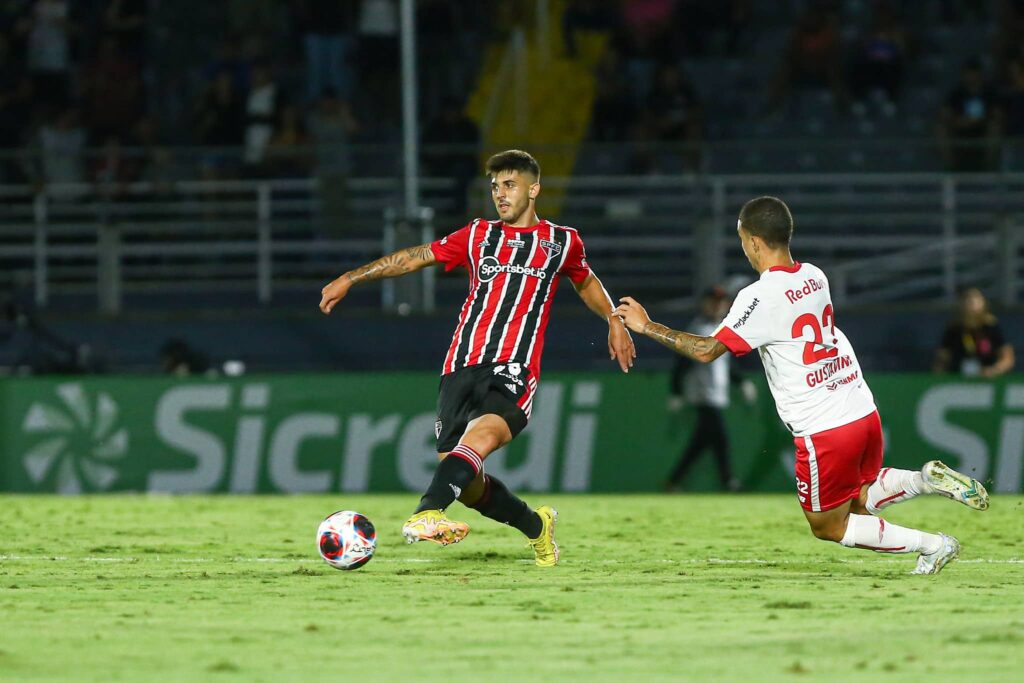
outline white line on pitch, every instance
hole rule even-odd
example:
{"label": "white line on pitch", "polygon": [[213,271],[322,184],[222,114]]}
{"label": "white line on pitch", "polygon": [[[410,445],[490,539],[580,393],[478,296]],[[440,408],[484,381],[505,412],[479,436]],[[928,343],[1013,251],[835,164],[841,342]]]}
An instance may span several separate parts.
{"label": "white line on pitch", "polygon": [[[0,562],[9,561],[47,562],[51,561],[109,563],[125,562],[130,563],[163,562],[176,564],[229,563],[295,563],[315,560],[316,556],[302,557],[238,557],[228,558],[178,557],[155,555],[143,557],[104,557],[92,556],[80,557],[33,555],[0,555]],[[629,564],[641,565],[655,563],[673,565],[779,565],[820,563],[825,564],[906,564],[907,559],[833,559],[825,561],[808,559],[804,560],[790,560],[786,559],[772,560],[756,558],[748,559],[711,558],[663,559],[643,562],[608,559],[592,561],[578,561],[568,557],[562,561],[566,564],[602,564],[606,565]],[[1024,558],[1005,558],[1007,559],[978,558],[957,560],[959,564],[1024,564]],[[438,558],[427,558],[377,557],[375,563],[432,563],[444,561]],[[532,563],[533,559],[516,559],[515,562]],[[458,556],[444,559],[459,560]]]}

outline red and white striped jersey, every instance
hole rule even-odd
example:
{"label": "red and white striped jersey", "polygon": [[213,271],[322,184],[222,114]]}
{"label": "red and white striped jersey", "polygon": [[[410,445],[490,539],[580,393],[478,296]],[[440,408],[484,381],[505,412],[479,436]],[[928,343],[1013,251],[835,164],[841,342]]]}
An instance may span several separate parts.
{"label": "red and white striped jersey", "polygon": [[445,358],[442,374],[448,374],[460,368],[486,363],[518,362],[528,367],[533,377],[539,379],[540,362],[551,303],[560,278],[564,274],[575,284],[582,283],[590,274],[583,243],[576,230],[542,220],[534,226],[522,228],[510,227],[502,222],[478,219],[430,245],[436,258],[448,270],[464,266],[469,273],[469,293],[462,307],[451,345]]}

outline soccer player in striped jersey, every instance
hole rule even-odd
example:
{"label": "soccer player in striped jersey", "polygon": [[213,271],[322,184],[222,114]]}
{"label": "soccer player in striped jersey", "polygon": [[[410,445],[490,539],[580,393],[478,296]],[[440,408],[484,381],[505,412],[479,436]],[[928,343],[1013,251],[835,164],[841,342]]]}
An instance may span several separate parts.
{"label": "soccer player in striped jersey", "polygon": [[398,251],[344,274],[323,288],[320,309],[328,315],[356,283],[404,275],[437,264],[449,270],[460,267],[469,271],[469,291],[443,363],[435,429],[440,464],[417,508],[401,530],[408,543],[426,540],[445,545],[461,541],[469,532],[468,524],[450,519],[445,510],[457,499],[487,517],[517,528],[530,540],[538,566],[555,566],[559,557],[553,532],[558,513],[548,505],[532,510],[497,478],[483,471],[487,455],[509,443],[527,425],[537,391],[545,332],[553,296],[562,277],[567,277],[589,309],[608,322],[608,355],[627,373],[635,357],[634,344],[621,320],[611,315],[614,304],[587,262],[584,246],[577,230],[538,218],[535,204],[541,189],[539,164],[529,153],[512,149],[489,158],[485,170],[491,181],[491,195],[500,220],[476,219],[438,241]]}
{"label": "soccer player in striped jersey", "polygon": [[776,197],[759,197],[748,202],[741,211],[737,228],[743,251],[760,278],[739,292],[726,318],[709,337],[675,331],[651,321],[641,304],[626,296],[615,312],[629,327],[696,361],[709,363],[728,351],[739,357],[757,348],[781,419],[795,437],[797,495],[813,534],[820,539],[885,553],[919,553],[915,574],[934,574],[959,555],[960,543],[953,537],[889,524],[877,515],[885,508],[923,494],[939,494],[978,510],[988,509],[988,494],[979,482],[936,461],[927,462],[920,471],[882,468],[883,438],[879,415],[850,342],[837,326],[827,276],[813,264],[795,262],[789,249],[794,225],[789,208]]}

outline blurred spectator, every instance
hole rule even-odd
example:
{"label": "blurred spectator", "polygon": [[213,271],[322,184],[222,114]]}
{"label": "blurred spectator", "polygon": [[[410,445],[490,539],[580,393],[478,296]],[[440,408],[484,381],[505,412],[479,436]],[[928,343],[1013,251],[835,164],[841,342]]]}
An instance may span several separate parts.
{"label": "blurred spectator", "polygon": [[375,110],[384,116],[397,109],[398,88],[397,83],[399,60],[399,42],[398,9],[396,0],[362,0],[358,26],[359,32],[359,64],[360,78],[371,101],[377,104]]}
{"label": "blurred spectator", "polygon": [[264,157],[264,153],[277,125],[284,100],[282,91],[272,77],[270,66],[264,62],[254,66],[252,77],[252,85],[246,100],[245,162],[250,165],[260,164]]}
{"label": "blurred spectator", "polygon": [[309,117],[309,129],[316,148],[318,168],[323,172],[347,174],[351,171],[351,162],[349,149],[352,137],[360,129],[348,103],[338,98],[334,91],[326,90],[316,109]]}
{"label": "blurred spectator", "polygon": [[[9,43],[5,36],[0,35],[0,155],[7,154],[23,145],[26,124],[30,117],[31,85],[20,63],[12,57]],[[23,182],[24,177],[19,165],[13,156],[0,156],[0,183],[14,183]]]}
{"label": "blurred spectator", "polygon": [[[39,129],[37,141],[40,165],[37,180],[48,185],[84,182],[86,180],[83,155],[87,139],[86,132],[80,123],[79,111],[74,108],[68,108],[54,116]],[[79,195],[77,191],[63,191],[52,195],[67,198]]]}
{"label": "blurred spectator", "polygon": [[164,372],[179,377],[185,377],[207,373],[210,369],[209,360],[204,354],[191,347],[184,341],[180,339],[168,339],[160,349],[160,359]]}
{"label": "blurred spectator", "polygon": [[[752,382],[733,371],[730,359],[727,354],[710,364],[697,364],[682,355],[676,357],[671,379],[671,388],[668,405],[670,412],[678,414],[686,404],[696,409],[695,428],[687,445],[681,454],[666,483],[666,491],[677,490],[693,465],[706,449],[710,448],[715,456],[721,489],[732,491],[740,490],[740,481],[733,476],[729,455],[729,438],[725,427],[723,411],[730,403],[729,391],[731,383],[740,384],[747,404],[752,404],[756,398],[756,388]],[[686,327],[695,333],[711,335],[728,311],[730,302],[726,292],[719,286],[703,292],[700,314]]]}
{"label": "blurred spectator", "polygon": [[349,57],[352,50],[353,17],[355,3],[343,0],[292,0],[293,15],[303,39],[306,61],[306,78],[307,98],[310,103],[318,101],[328,87],[345,99],[349,96],[352,87]]}
{"label": "blurred spectator", "polygon": [[105,32],[114,38],[121,54],[128,56],[135,62],[144,61],[146,56],[147,28],[147,17],[148,11],[147,0],[109,0],[105,16],[104,27]]}
{"label": "blurred spectator", "polygon": [[842,75],[840,37],[835,13],[820,5],[812,5],[801,17],[791,35],[781,63],[769,91],[768,104],[770,112],[778,109],[789,97],[794,86],[801,88],[819,88],[826,87],[830,90],[837,110],[842,111],[846,109],[848,97],[846,84]]}
{"label": "blurred spectator", "polygon": [[281,111],[280,122],[269,142],[267,153],[267,171],[273,177],[291,178],[308,176],[310,169],[310,162],[307,154],[310,141],[298,107],[294,105],[283,106]]}
{"label": "blurred spectator", "polygon": [[122,201],[132,197],[125,195],[126,185],[140,180],[143,166],[143,158],[134,150],[126,149],[120,137],[111,135],[105,140],[98,154],[92,160],[92,180],[97,186],[98,193],[105,198]]}
{"label": "blurred spectator", "polygon": [[687,56],[703,56],[716,52],[715,47],[731,57],[740,51],[751,23],[752,13],[751,0],[679,0],[673,19],[673,31],[678,53]]}
{"label": "blurred spectator", "polygon": [[947,327],[936,355],[934,370],[938,372],[958,373],[965,376],[998,377],[1011,371],[1015,362],[1013,347],[1008,343],[996,318],[990,311],[987,300],[978,288],[969,288],[960,293],[958,317]]}
{"label": "blurred spectator", "polygon": [[1006,136],[1012,138],[1024,138],[1024,54],[1010,62],[1007,69],[1007,82],[1001,94],[1002,118],[1001,132]]}
{"label": "blurred spectator", "polygon": [[309,126],[316,153],[318,186],[322,209],[317,225],[319,232],[324,235],[333,233],[336,238],[344,232],[344,219],[349,209],[347,186],[352,167],[351,150],[351,141],[358,131],[359,126],[347,102],[338,98],[333,91],[328,89],[309,118]]}
{"label": "blurred spectator", "polygon": [[83,91],[88,129],[93,143],[98,143],[112,137],[126,139],[142,113],[143,101],[142,77],[136,62],[121,55],[118,41],[110,35],[102,39],[95,60],[85,70],[83,81]]}
{"label": "blurred spectator", "polygon": [[205,66],[205,74],[209,80],[215,79],[223,72],[228,72],[233,88],[240,93],[246,92],[250,86],[251,68],[250,62],[242,55],[241,41],[238,36],[231,35],[226,37],[218,44],[214,58]]}
{"label": "blurred spectator", "polygon": [[626,139],[628,131],[633,124],[636,114],[625,69],[618,51],[614,46],[609,46],[595,69],[595,95],[592,113],[591,138],[600,142],[620,142]]}
{"label": "blurred spectator", "polygon": [[1017,57],[1021,50],[1021,37],[1024,33],[1024,3],[1019,0],[998,0],[995,13],[996,34],[992,43],[997,77],[1005,77],[1009,63]]}
{"label": "blurred spectator", "polygon": [[458,99],[448,98],[444,101],[440,114],[426,125],[422,136],[425,143],[436,147],[424,149],[424,164],[428,173],[436,177],[455,179],[455,185],[451,197],[455,212],[461,215],[466,211],[468,189],[473,179],[480,174],[479,161],[480,132],[477,126],[465,113]]}
{"label": "blurred spectator", "polygon": [[611,29],[614,18],[609,4],[600,0],[569,0],[563,15],[562,28],[564,45],[567,56],[574,58],[577,54],[576,36],[578,32],[605,32]]}
{"label": "blurred spectator", "polygon": [[622,21],[629,33],[636,55],[664,62],[671,58],[670,33],[671,22],[676,4],[676,0],[632,0],[623,4],[622,13]]}
{"label": "blurred spectator", "polygon": [[154,183],[158,192],[166,191],[167,184],[176,179],[169,152],[162,142],[158,125],[156,119],[147,116],[140,119],[136,124],[131,133],[130,144],[138,156],[134,159],[137,166],[136,176],[139,180]]}
{"label": "blurred spectator", "polygon": [[[241,145],[244,139],[245,113],[245,103],[240,93],[236,90],[229,70],[222,70],[209,85],[196,107],[194,117],[198,140],[201,145],[214,148],[235,147]],[[230,154],[222,149],[206,153],[202,162],[202,172],[204,179],[217,179],[227,174],[233,165]]]}
{"label": "blurred spectator", "polygon": [[686,168],[691,171],[699,170],[700,162],[700,143],[703,136],[703,111],[695,89],[675,65],[663,65],[658,72],[655,86],[648,100],[646,108],[648,138],[660,142],[687,143],[682,153]]}
{"label": "blurred spectator", "polygon": [[462,31],[464,23],[460,8],[447,0],[418,0],[416,7],[418,93],[423,112],[436,112],[441,108],[443,101],[454,93],[462,93],[466,87],[473,88],[466,77],[465,60],[460,58],[463,53],[465,40]]}
{"label": "blurred spectator", "polygon": [[240,36],[241,52],[249,54],[265,54],[273,49],[273,39],[281,32],[282,16],[280,0],[227,0],[227,29],[233,35]]}
{"label": "blurred spectator", "polygon": [[72,27],[67,0],[36,0],[21,27],[27,38],[27,65],[33,82],[33,98],[38,103],[44,103],[59,107],[66,105],[70,92],[70,79],[71,57],[70,34]]}
{"label": "blurred spectator", "polygon": [[939,124],[939,136],[943,154],[949,168],[954,171],[978,172],[990,169],[994,158],[994,144],[999,128],[998,102],[995,92],[985,81],[980,60],[969,60],[963,69],[960,82],[949,94],[942,109]]}
{"label": "blurred spectator", "polygon": [[867,112],[862,101],[872,97],[881,103],[883,112],[888,116],[894,115],[901,92],[908,50],[907,36],[891,4],[883,1],[876,4],[871,26],[866,34],[859,42],[852,62],[850,79],[854,97],[858,100],[857,112],[862,114]]}

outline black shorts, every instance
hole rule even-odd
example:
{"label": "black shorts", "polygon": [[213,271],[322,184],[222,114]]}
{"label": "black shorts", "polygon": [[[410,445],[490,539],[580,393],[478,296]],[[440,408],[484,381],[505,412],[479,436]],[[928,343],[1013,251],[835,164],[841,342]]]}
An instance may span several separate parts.
{"label": "black shorts", "polygon": [[442,377],[440,382],[435,429],[438,453],[447,453],[458,444],[469,422],[485,414],[495,414],[504,419],[514,439],[526,426],[537,384],[528,367],[520,363],[489,363],[459,369]]}

